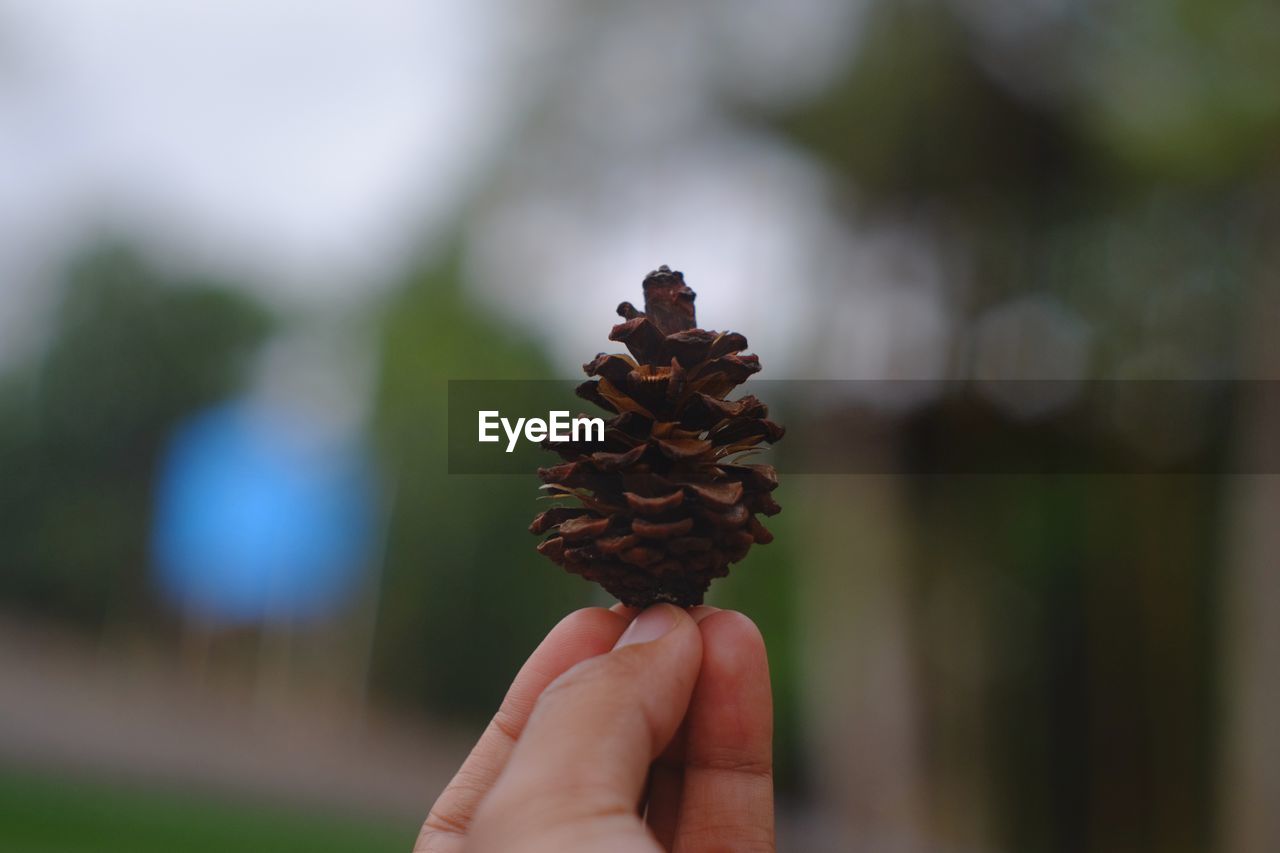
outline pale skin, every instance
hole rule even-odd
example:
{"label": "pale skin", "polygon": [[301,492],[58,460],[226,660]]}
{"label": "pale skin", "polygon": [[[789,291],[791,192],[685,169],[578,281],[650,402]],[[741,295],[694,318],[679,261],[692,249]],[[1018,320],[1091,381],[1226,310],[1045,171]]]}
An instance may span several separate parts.
{"label": "pale skin", "polygon": [[658,604],[640,614],[623,607],[582,609],[567,616],[548,634],[517,675],[497,713],[458,772],[431,809],[414,849],[433,853],[569,853],[606,850],[619,853],[773,851],[772,705],[765,645],[755,625],[740,613],[703,606],[688,610]]}

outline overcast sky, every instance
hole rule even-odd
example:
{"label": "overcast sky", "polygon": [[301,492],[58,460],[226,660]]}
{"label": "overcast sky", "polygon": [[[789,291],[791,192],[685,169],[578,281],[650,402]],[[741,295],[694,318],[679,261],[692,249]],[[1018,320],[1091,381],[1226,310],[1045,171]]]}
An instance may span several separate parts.
{"label": "overcast sky", "polygon": [[[937,276],[898,279],[886,289],[876,258],[884,255],[929,256],[912,233],[854,242],[836,225],[821,170],[801,152],[719,114],[717,99],[783,99],[820,85],[847,60],[860,3],[836,0],[628,4],[576,4],[571,0],[39,0],[0,1],[0,363],[36,340],[50,302],[50,267],[96,235],[122,235],[165,257],[255,283],[284,303],[353,302],[392,280],[408,255],[456,222],[459,204],[482,180],[486,191],[467,222],[468,277],[478,297],[541,332],[566,376],[602,347],[619,300],[640,301],[639,279],[660,262],[685,270],[698,293],[703,324],[746,331],[774,377],[803,362],[846,376],[851,362],[877,375],[889,369],[900,341],[939,340]],[[532,99],[552,120],[509,144]],[[843,330],[857,325],[859,350],[850,354]],[[933,356],[906,373],[933,370]]]}
{"label": "overcast sky", "polygon": [[194,261],[269,280],[278,288],[343,292],[376,282],[451,209],[521,91],[504,79],[512,22],[498,17],[494,0],[255,0],[251,4],[216,0],[0,0],[0,275],[0,352],[10,348],[31,313],[41,309],[44,263],[59,258],[95,232],[115,230]]}

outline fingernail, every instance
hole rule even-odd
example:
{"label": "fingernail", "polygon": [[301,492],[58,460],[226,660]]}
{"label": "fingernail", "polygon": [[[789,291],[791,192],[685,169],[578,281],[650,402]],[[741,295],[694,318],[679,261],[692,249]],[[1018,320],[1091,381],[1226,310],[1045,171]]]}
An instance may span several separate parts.
{"label": "fingernail", "polygon": [[661,604],[649,607],[633,620],[616,643],[614,649],[652,641],[666,634],[676,623],[676,609],[670,605]]}

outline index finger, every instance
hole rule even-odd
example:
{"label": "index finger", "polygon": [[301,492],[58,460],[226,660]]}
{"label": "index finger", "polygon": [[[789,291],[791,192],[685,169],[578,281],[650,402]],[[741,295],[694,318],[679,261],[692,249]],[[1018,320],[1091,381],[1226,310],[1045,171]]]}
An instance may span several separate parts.
{"label": "index finger", "polygon": [[609,651],[628,624],[626,616],[600,608],[586,608],[570,614],[555,626],[519,671],[500,707],[467,759],[433,806],[423,826],[414,849],[423,853],[443,853],[460,849],[479,803],[488,792],[504,767],[541,693],[552,681],[579,662]]}
{"label": "index finger", "polygon": [[596,850],[607,835],[610,850],[653,850],[653,843],[636,812],[650,764],[670,741],[686,712],[702,658],[702,636],[689,613],[668,603],[649,607],[633,621],[611,652],[579,664],[544,691],[503,773],[477,816],[472,842],[481,850],[512,850],[516,842],[550,850]]}

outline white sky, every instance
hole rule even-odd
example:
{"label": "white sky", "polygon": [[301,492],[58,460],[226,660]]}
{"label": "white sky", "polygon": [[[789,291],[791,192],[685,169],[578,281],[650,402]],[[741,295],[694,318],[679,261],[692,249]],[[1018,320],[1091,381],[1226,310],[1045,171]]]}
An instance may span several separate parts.
{"label": "white sky", "polygon": [[[800,152],[726,122],[714,92],[767,102],[821,84],[847,57],[862,4],[839,0],[620,3],[528,0],[0,0],[0,318],[0,363],[39,339],[40,319],[50,304],[49,268],[97,234],[120,234],[180,263],[260,283],[287,305],[323,302],[340,311],[393,278],[407,256],[456,221],[460,204],[482,178],[485,190],[468,221],[468,270],[477,295],[542,333],[566,376],[602,347],[618,301],[640,299],[639,279],[661,262],[684,270],[698,293],[703,324],[746,332],[771,377],[794,375],[800,363],[837,377],[850,375],[847,354],[814,340],[812,318],[826,316],[828,336],[857,323],[862,365],[903,338],[900,328],[937,315],[935,288],[916,289],[924,308],[900,313],[874,278],[848,279],[862,258],[832,266],[833,215],[823,176]],[[549,118],[512,144],[511,134],[534,99]]]}
{"label": "white sky", "polygon": [[117,231],[199,263],[270,280],[275,287],[342,293],[376,282],[449,212],[512,109],[507,101],[521,92],[504,78],[510,28],[500,23],[493,0],[256,0],[247,3],[222,0],[0,0],[0,275],[0,355],[44,299],[41,264],[57,259],[97,231]]}

